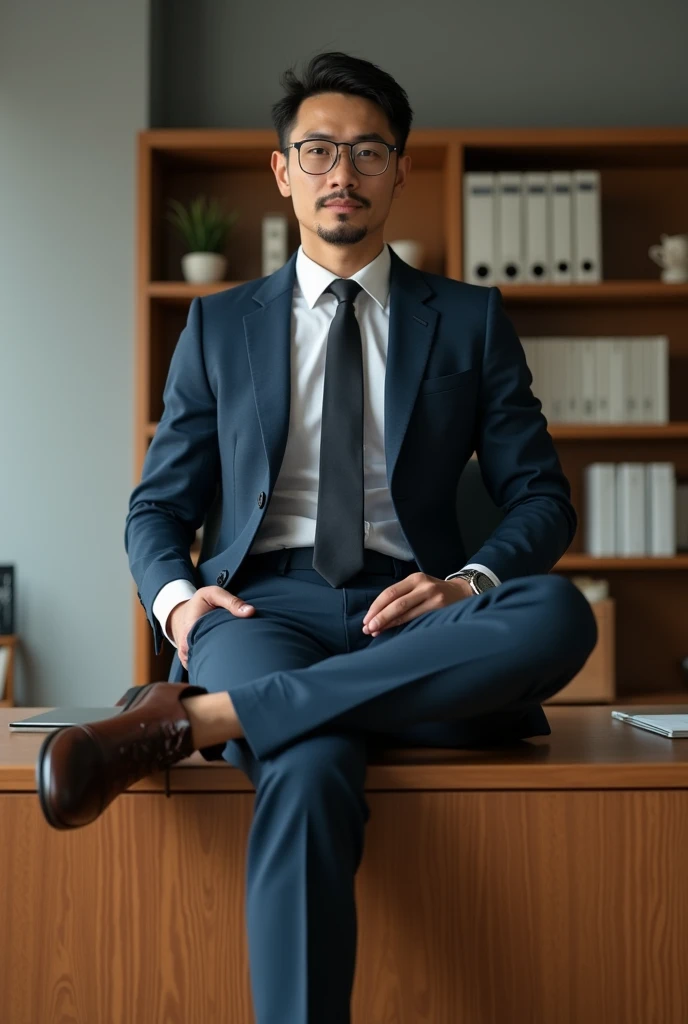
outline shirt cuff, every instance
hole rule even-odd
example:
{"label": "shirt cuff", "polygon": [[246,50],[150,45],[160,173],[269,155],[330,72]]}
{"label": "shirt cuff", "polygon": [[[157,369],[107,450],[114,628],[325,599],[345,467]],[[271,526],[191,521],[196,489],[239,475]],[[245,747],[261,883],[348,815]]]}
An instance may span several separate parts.
{"label": "shirt cuff", "polygon": [[170,613],[177,604],[191,598],[197,589],[190,581],[183,579],[178,579],[170,582],[161,588],[153,603],[153,613],[160,623],[163,633],[170,643],[176,648],[174,641],[167,633],[165,627]]}
{"label": "shirt cuff", "polygon": [[470,563],[457,572],[445,577],[445,581],[453,578],[458,575],[458,572],[468,569],[474,568],[480,570],[484,573],[491,579],[495,586],[499,586],[501,583],[500,579],[487,567],[478,563]]}

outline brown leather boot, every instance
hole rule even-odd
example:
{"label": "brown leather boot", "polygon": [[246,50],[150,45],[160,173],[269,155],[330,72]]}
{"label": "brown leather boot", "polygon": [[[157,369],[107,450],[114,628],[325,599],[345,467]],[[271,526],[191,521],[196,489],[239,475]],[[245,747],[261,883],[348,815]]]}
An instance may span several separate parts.
{"label": "brown leather boot", "polygon": [[93,822],[117,796],[138,780],[188,757],[193,751],[191,729],[181,698],[206,694],[206,688],[181,683],[155,682],[143,686],[130,688],[117,703],[124,711],[112,718],[90,724],[63,727],[46,737],[40,749],[36,766],[37,790],[42,811],[49,824],[57,829],[77,828]]}

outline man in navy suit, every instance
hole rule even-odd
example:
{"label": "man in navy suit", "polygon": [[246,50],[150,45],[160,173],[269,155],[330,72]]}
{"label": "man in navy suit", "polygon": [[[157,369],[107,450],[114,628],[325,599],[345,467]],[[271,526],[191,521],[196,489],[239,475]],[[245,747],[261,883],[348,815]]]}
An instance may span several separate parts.
{"label": "man in navy suit", "polygon": [[[595,620],[587,600],[569,580],[549,572],[572,541],[578,521],[518,337],[502,308],[500,291],[417,270],[400,259],[382,239],[392,202],[402,194],[412,165],[404,151],[413,115],[403,88],[375,65],[337,52],[313,58],[301,82],[289,71],[283,78],[286,94],[272,109],[279,142],[271,164],[281,195],[292,200],[302,244],[277,273],[194,301],[170,364],[161,419],[130,502],[124,537],[132,573],[153,631],[156,654],[165,636],[177,648],[169,680],[126,691],[120,715],[102,723],[64,729],[46,738],[37,766],[39,796],[46,819],[58,829],[92,822],[132,781],[200,750],[207,759],[223,758],[248,773],[257,790],[249,847],[247,918],[253,992],[257,1024],[347,1022],[355,966],[356,914],[353,891],[369,811],[364,795],[365,768],[372,743],[457,747],[501,743],[551,732],[541,703],[578,674],[596,643]],[[478,551],[465,552],[456,519],[456,484],[475,450],[489,494],[506,516]],[[214,553],[194,568],[188,550],[219,490],[223,505]]]}

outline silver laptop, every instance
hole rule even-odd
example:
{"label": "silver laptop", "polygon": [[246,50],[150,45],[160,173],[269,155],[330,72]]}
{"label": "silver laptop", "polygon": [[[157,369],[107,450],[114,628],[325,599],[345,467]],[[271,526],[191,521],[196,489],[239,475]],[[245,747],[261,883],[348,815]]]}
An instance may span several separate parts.
{"label": "silver laptop", "polygon": [[8,723],[10,729],[27,732],[47,732],[67,726],[91,723],[113,717],[121,713],[125,709],[120,706],[110,706],[106,707],[60,707]]}

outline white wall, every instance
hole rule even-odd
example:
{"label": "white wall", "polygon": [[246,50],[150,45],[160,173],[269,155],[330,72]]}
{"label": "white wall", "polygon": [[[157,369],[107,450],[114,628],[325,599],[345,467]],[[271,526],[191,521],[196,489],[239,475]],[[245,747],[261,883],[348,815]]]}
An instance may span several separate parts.
{"label": "white wall", "polygon": [[17,704],[37,706],[71,702],[89,705],[112,704],[132,682],[134,586],[124,548],[124,523],[134,478],[133,453],[134,258],[135,246],[135,136],[148,126],[149,0],[119,0],[115,5],[78,0],[0,0],[0,564],[14,563],[17,583],[16,628],[22,639],[14,685]]}

